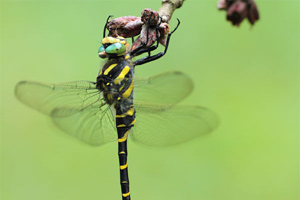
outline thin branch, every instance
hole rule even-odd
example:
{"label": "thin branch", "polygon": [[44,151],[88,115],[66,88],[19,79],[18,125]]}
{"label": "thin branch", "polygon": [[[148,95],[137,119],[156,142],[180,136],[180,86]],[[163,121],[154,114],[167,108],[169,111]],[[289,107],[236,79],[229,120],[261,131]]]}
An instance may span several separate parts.
{"label": "thin branch", "polygon": [[161,17],[163,22],[169,23],[170,20],[174,11],[179,8],[183,5],[184,0],[162,0],[162,4],[158,12]]}

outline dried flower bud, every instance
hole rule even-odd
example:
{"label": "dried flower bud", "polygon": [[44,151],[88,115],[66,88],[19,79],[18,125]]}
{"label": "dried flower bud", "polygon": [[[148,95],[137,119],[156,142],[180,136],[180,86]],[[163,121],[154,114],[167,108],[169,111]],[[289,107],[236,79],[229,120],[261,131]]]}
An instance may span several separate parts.
{"label": "dried flower bud", "polygon": [[225,10],[227,8],[226,1],[224,0],[220,0],[217,5],[217,8],[220,10]]}
{"label": "dried flower bud", "polygon": [[247,17],[248,11],[247,7],[247,3],[240,0],[236,1],[228,8],[227,13],[227,20],[232,22],[233,25],[237,25],[238,26],[243,20],[243,19]]}
{"label": "dried flower bud", "polygon": [[[166,23],[161,23],[158,28],[158,32],[156,36],[156,27],[149,27],[148,38],[148,42],[146,46],[149,47],[156,43],[158,39],[160,43],[161,44],[164,46],[166,45],[166,39],[169,32],[169,25]],[[147,39],[147,28],[143,26],[140,36],[136,39],[132,45],[131,51],[132,51],[138,47],[146,43]],[[158,38],[157,37],[158,34]]]}
{"label": "dried flower bud", "polygon": [[148,9],[144,9],[141,14],[141,20],[145,25],[148,21],[149,25],[150,26],[157,26],[159,22],[159,16],[158,12],[155,11],[151,9],[147,8]]}
{"label": "dried flower bud", "polygon": [[141,41],[140,35],[137,39],[136,38],[133,44],[132,44],[130,52],[134,50],[143,44]]}
{"label": "dried flower bud", "polygon": [[259,19],[259,15],[258,10],[256,4],[254,0],[220,0],[217,5],[218,9],[227,11],[227,20],[232,22],[233,25],[239,26],[242,21],[247,17],[249,21],[252,25]]}
{"label": "dried flower bud", "polygon": [[161,23],[159,27],[158,28],[159,32],[163,35],[167,35],[169,32],[169,25],[166,23]]}
{"label": "dried flower bud", "polygon": [[[154,11],[150,9],[145,9],[142,11],[142,15],[141,19],[144,24],[142,27],[141,33],[140,35],[135,41],[132,45],[131,51],[144,44],[147,42],[147,30],[148,32],[148,42],[145,47],[149,47],[156,43],[158,39],[160,43],[165,46],[166,44],[166,38],[169,32],[169,25],[166,23],[161,23],[160,18],[158,12]],[[155,32],[158,27],[158,33]],[[148,28],[147,26],[147,21],[149,26]]]}
{"label": "dried flower bud", "polygon": [[109,32],[109,36],[115,37],[120,36],[127,38],[129,37],[133,37],[140,34],[142,27],[143,24],[140,17],[130,16],[126,16],[117,18],[114,19],[109,21],[107,25],[107,28]]}
{"label": "dried flower bud", "polygon": [[[166,23],[161,23],[160,17],[157,11],[149,9],[144,9],[141,14],[141,17],[131,16],[127,16],[116,18],[112,20],[108,21],[107,26],[109,33],[108,35],[114,37],[121,36],[125,38],[133,37],[139,35],[132,45],[131,51],[143,45],[147,42],[146,47],[150,47],[158,41],[165,46],[166,44],[166,38],[169,32],[169,25]],[[147,32],[148,34],[148,43],[147,40]]]}
{"label": "dried flower bud", "polygon": [[[134,42],[132,45],[131,51],[132,51],[138,47],[146,43],[147,41],[147,28],[142,28],[140,35]],[[156,26],[155,28],[149,27],[148,32],[148,44],[147,42],[146,47],[149,47],[153,45],[157,40],[156,31]],[[158,32],[158,37],[160,37],[160,32]]]}
{"label": "dried flower bud", "polygon": [[253,1],[255,0],[253,0],[251,4],[248,6],[250,7],[248,11],[248,18],[249,22],[253,25],[255,22],[256,21],[259,19],[259,14],[256,3]]}
{"label": "dried flower bud", "polygon": [[169,25],[166,23],[161,23],[158,29],[160,33],[159,43],[160,42],[164,47],[166,44],[166,39],[169,32]]}

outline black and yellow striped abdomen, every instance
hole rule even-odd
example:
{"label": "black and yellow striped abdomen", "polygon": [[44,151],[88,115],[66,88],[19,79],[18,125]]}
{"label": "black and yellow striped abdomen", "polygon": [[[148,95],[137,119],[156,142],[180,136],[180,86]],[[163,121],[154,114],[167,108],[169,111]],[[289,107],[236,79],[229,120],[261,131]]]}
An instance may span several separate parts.
{"label": "black and yellow striped abdomen", "polygon": [[120,172],[121,182],[122,196],[123,200],[130,200],[129,181],[128,174],[127,151],[127,142],[128,136],[135,122],[135,110],[133,104],[133,89],[134,87],[133,72],[130,66],[130,60],[125,58],[125,56],[117,59],[112,59],[107,62],[100,71],[99,75],[97,79],[97,86],[103,93],[104,98],[106,102],[114,107],[116,114],[116,126],[118,134],[118,147]]}

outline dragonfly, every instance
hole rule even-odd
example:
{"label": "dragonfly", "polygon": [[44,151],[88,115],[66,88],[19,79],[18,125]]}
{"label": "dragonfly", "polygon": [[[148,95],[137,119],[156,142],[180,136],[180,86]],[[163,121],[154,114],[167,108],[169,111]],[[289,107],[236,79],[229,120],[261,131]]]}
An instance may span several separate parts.
{"label": "dragonfly", "polygon": [[[176,27],[167,37],[167,41],[164,51],[152,56],[151,53],[158,45],[150,47],[143,45],[130,52],[130,45],[125,38],[106,36],[105,31],[108,19],[104,29],[102,44],[99,48],[98,53],[100,58],[108,58],[99,72],[96,81],[80,81],[52,84],[29,81],[22,81],[17,84],[15,90],[16,97],[23,103],[36,110],[51,117],[55,125],[67,133],[88,144],[96,146],[104,145],[109,142],[118,141],[118,149],[121,191],[123,200],[130,200],[127,155],[127,141],[129,137],[136,143],[153,146],[167,146],[182,143],[214,130],[218,124],[217,115],[211,110],[198,106],[177,105],[190,94],[193,88],[193,82],[185,73],[174,71],[161,74],[147,78],[140,78],[134,77],[134,67],[155,60],[166,54],[171,36],[180,24],[179,19]],[[144,53],[148,53],[146,57],[133,61],[133,58]]]}

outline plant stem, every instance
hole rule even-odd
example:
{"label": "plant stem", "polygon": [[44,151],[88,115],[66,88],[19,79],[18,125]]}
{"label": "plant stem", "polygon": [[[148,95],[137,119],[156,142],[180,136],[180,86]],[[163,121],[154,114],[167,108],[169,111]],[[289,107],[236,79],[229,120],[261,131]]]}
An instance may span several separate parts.
{"label": "plant stem", "polygon": [[162,0],[162,4],[158,12],[159,14],[162,18],[162,22],[170,23],[169,22],[170,20],[174,11],[179,8],[183,5],[184,0]]}

